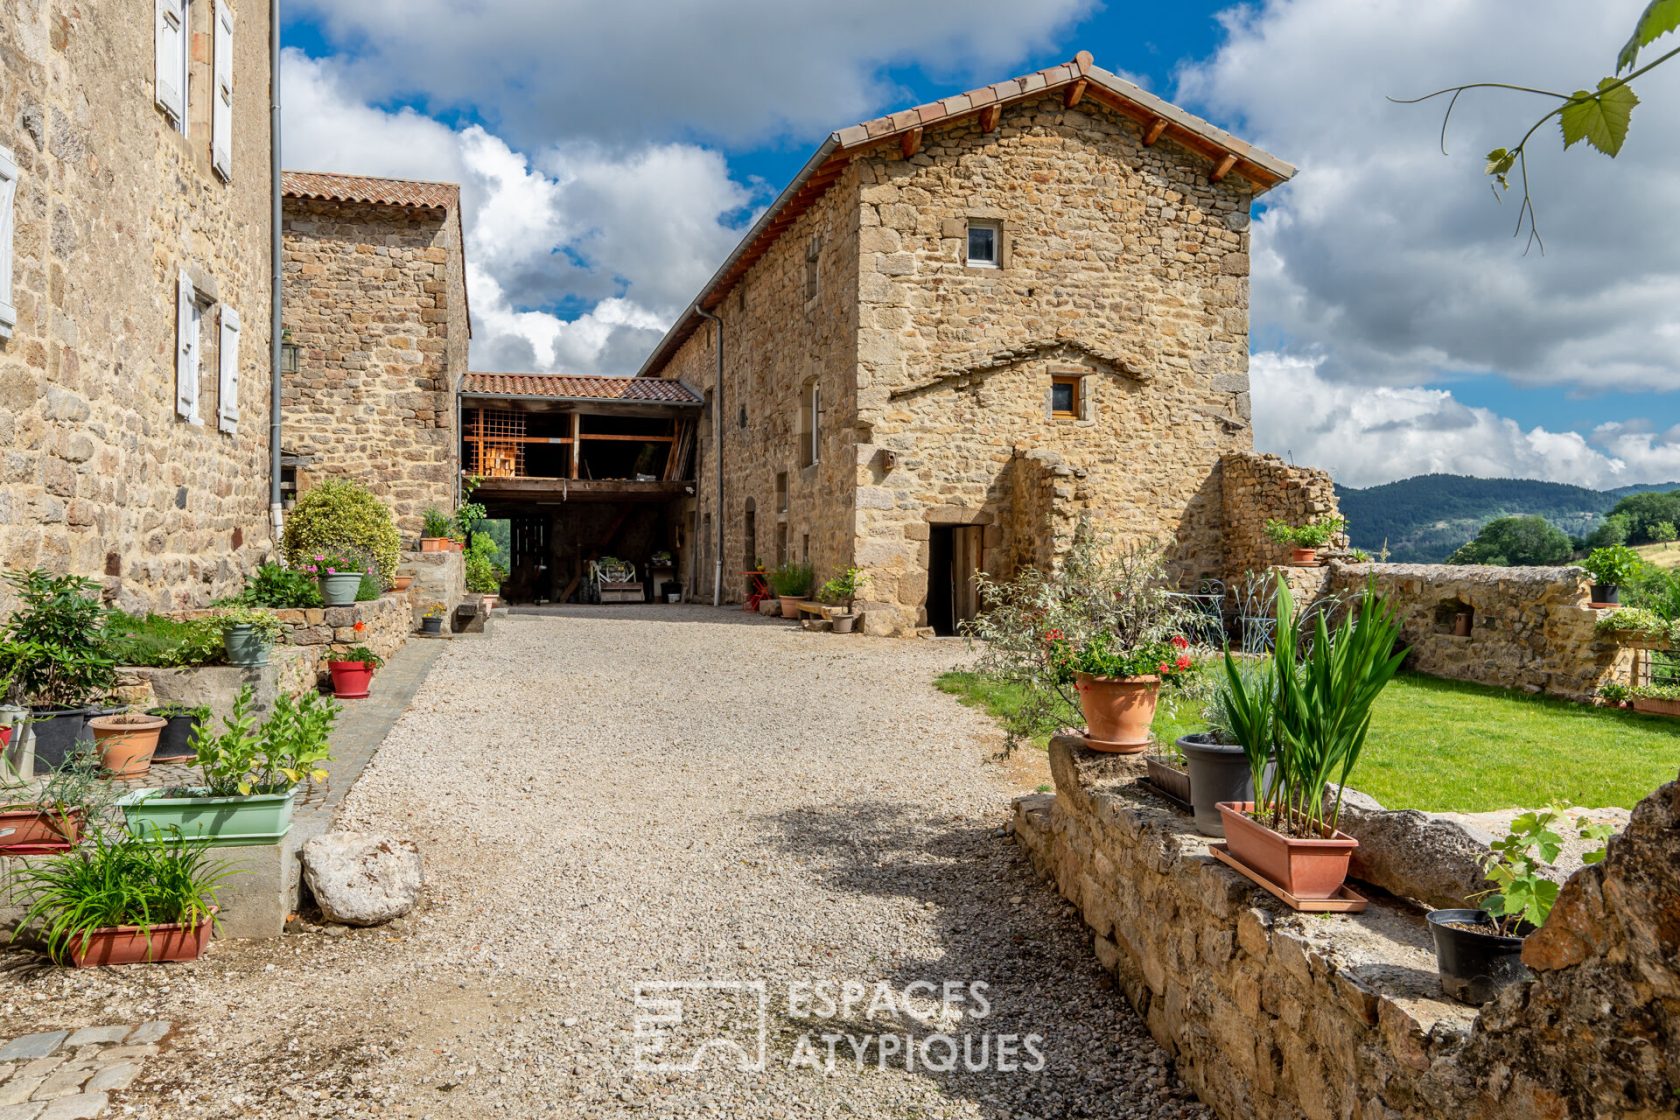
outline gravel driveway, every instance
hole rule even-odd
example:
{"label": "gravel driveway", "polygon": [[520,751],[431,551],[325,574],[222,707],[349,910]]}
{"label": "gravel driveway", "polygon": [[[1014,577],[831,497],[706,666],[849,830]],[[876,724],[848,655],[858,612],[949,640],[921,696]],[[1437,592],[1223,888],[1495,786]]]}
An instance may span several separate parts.
{"label": "gravel driveway", "polygon": [[[734,611],[665,606],[584,608],[500,618],[490,641],[453,643],[345,802],[342,823],[414,837],[427,861],[423,908],[393,926],[356,932],[312,927],[273,942],[222,943],[197,965],[21,975],[2,984],[0,1010],[19,1028],[165,1018],[181,1025],[175,1043],[117,1103],[139,1116],[622,1117],[1205,1117],[1093,959],[1086,930],[1000,833],[1014,789],[991,757],[1000,740],[989,720],[930,687],[933,676],[965,658],[960,644],[811,634]],[[695,1072],[642,1072],[637,1065],[679,1065],[714,1035]],[[682,1023],[654,1021],[670,997],[685,1001]],[[650,982],[707,983],[674,993],[636,987]],[[755,1062],[762,1022],[764,1069],[737,1068]]]}

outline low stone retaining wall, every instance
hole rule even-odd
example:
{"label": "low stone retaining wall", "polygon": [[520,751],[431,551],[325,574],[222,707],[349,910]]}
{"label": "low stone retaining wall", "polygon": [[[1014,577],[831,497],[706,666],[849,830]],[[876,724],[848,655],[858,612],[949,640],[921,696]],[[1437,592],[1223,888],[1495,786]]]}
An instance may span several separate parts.
{"label": "low stone retaining wall", "polygon": [[[381,658],[388,658],[399,649],[415,629],[412,587],[408,593],[389,592],[377,599],[342,607],[273,610],[284,629],[275,646],[274,655],[280,655],[289,648],[305,651],[308,667],[305,672],[313,671],[317,683],[324,683],[328,676],[327,662],[351,647],[363,644]],[[216,614],[214,610],[177,612],[179,618],[207,617]]]}
{"label": "low stone retaining wall", "polygon": [[1057,793],[1018,799],[1013,830],[1034,863],[1085,916],[1097,955],[1201,1099],[1227,1120],[1413,1120],[1450,1116],[1467,1120],[1579,1120],[1615,1116],[1648,1120],[1675,1115],[1680,1046],[1680,782],[1664,787],[1641,804],[1604,862],[1571,877],[1544,932],[1532,939],[1524,958],[1538,975],[1478,1011],[1441,996],[1431,944],[1420,910],[1371,889],[1371,908],[1358,915],[1297,915],[1212,857],[1188,821],[1137,783],[1142,762],[1088,752],[1075,738],[1057,736],[1050,745]]}
{"label": "low stone retaining wall", "polygon": [[187,707],[208,706],[217,722],[227,717],[241,688],[251,686],[256,713],[263,715],[270,711],[277,696],[283,694],[296,698],[317,688],[317,651],[307,647],[276,646],[270,653],[269,665],[253,668],[217,665],[182,668],[123,667],[118,669],[118,698],[147,708],[176,703]]}

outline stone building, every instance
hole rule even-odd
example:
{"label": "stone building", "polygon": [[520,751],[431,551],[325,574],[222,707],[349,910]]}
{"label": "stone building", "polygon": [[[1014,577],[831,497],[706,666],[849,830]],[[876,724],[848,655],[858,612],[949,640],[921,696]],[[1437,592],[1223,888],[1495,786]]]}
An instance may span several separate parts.
{"label": "stone building", "polygon": [[[872,633],[948,632],[975,608],[971,576],[1048,562],[1082,515],[1123,539],[1172,538],[1185,578],[1226,575],[1220,456],[1252,449],[1247,370],[1250,205],[1256,195],[1289,178],[1294,168],[1099,68],[1082,52],[1073,62],[834,132],[755,225],[651,355],[639,375],[684,381],[711,405],[701,429],[690,563],[693,587],[707,594],[721,572],[725,599],[739,600],[752,561],[808,560],[822,579],[854,564],[868,571],[863,626]],[[715,496],[720,450],[724,499]]]}
{"label": "stone building", "polygon": [[269,5],[248,0],[163,0],[142,7],[120,0],[83,0],[75,5],[9,0],[0,19],[0,433],[0,568],[45,567],[104,579],[115,600],[128,607],[194,605],[228,592],[268,546],[271,153],[269,101]]}
{"label": "stone building", "polygon": [[470,333],[458,186],[448,184],[290,171],[283,173],[283,441],[289,486],[300,492],[321,478],[346,477],[362,482],[391,505],[404,536],[417,539],[426,507],[452,511],[458,495],[456,452],[459,423],[456,394],[466,373]]}

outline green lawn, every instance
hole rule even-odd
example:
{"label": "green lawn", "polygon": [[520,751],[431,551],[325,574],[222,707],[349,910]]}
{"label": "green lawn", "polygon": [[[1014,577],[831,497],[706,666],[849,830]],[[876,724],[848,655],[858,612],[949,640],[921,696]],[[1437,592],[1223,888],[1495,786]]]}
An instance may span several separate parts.
{"label": "green lawn", "polygon": [[[1350,784],[1392,808],[1472,812],[1555,803],[1589,807],[1630,806],[1680,772],[1680,721],[1571,703],[1467,683],[1403,674],[1387,688],[1376,706],[1371,733]],[[1001,715],[1020,701],[1012,686],[955,671],[938,678],[937,685],[966,703]],[[1200,729],[1199,713],[1186,706],[1156,716],[1155,733],[1162,738]]]}

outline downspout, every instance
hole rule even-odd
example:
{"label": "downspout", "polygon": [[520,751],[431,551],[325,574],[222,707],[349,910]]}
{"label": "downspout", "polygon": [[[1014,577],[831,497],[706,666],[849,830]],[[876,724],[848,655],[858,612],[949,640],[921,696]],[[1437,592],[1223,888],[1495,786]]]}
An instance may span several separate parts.
{"label": "downspout", "polygon": [[724,465],[724,329],[722,319],[695,303],[694,310],[699,316],[715,325],[717,332],[716,361],[716,385],[714,395],[716,499],[716,547],[714,581],[714,607],[721,606],[725,540],[724,504],[725,500]]}
{"label": "downspout", "polygon": [[281,167],[281,151],[280,0],[269,0],[271,85],[271,292],[270,481],[269,508],[274,546],[278,552],[284,529],[284,516],[282,504],[282,419],[281,410],[282,388],[282,287],[283,269]]}

